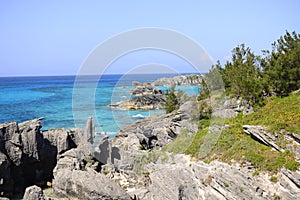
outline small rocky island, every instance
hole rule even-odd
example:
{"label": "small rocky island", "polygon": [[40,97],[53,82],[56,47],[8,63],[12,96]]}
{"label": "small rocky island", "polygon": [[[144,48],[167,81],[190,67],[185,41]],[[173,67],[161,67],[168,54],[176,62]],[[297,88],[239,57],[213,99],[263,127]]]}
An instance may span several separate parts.
{"label": "small rocky island", "polygon": [[113,107],[117,107],[122,109],[131,110],[146,110],[163,109],[165,104],[165,96],[162,90],[158,88],[154,87],[149,83],[142,83],[135,81],[131,84],[134,89],[134,90],[128,92],[132,95],[132,98],[128,101],[124,101],[111,104],[109,106]]}
{"label": "small rocky island", "polygon": [[131,110],[147,110],[164,109],[166,101],[166,97],[163,91],[156,86],[169,86],[167,87],[176,86],[197,86],[201,85],[202,81],[202,75],[191,74],[189,75],[185,75],[177,76],[169,78],[161,78],[157,80],[152,83],[142,83],[135,81],[132,82],[132,86],[135,90],[129,91],[132,96],[131,100],[113,103],[108,106],[112,107],[117,107],[122,109]]}

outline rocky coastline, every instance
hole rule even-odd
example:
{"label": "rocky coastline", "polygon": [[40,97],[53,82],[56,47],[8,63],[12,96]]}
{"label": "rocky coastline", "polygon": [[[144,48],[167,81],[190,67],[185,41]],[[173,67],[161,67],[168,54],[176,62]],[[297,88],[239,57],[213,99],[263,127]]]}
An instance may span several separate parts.
{"label": "rocky coastline", "polygon": [[[277,195],[284,199],[298,199],[300,195],[300,172],[293,172],[286,169],[279,171],[277,175],[278,179],[276,183],[270,181],[270,175],[266,173],[254,174],[255,168],[250,162],[241,163],[233,162],[231,165],[217,161],[207,163],[195,160],[189,156],[181,154],[173,154],[163,151],[164,147],[172,142],[184,131],[191,135],[195,134],[198,128],[193,122],[198,118],[192,101],[188,101],[180,107],[177,112],[155,116],[151,116],[145,119],[123,127],[115,138],[103,137],[95,150],[93,146],[93,125],[92,118],[88,119],[86,129],[57,130],[41,131],[41,119],[36,119],[19,124],[15,122],[0,125],[0,136],[1,152],[0,156],[1,182],[0,187],[1,197],[10,197],[13,193],[25,191],[23,199],[59,199],[63,198],[74,199],[236,199],[237,197],[247,199],[274,199]],[[263,138],[262,142],[276,149],[276,140],[270,140],[264,128],[252,126],[244,126],[245,133],[252,135],[254,139]],[[51,187],[52,192],[47,196],[41,188]],[[288,134],[292,138],[297,138],[296,134]]]}
{"label": "rocky coastline", "polygon": [[[18,194],[22,194],[24,200],[65,199],[144,200],[177,199],[258,199],[300,199],[300,173],[283,168],[276,173],[276,181],[272,180],[273,175],[266,172],[258,173],[253,163],[246,159],[241,162],[232,160],[230,164],[215,160],[209,162],[179,153],[170,153],[166,148],[184,134],[193,139],[199,128],[198,123],[201,116],[199,112],[199,103],[196,98],[191,98],[180,105],[179,109],[167,114],[153,115],[123,127],[113,139],[105,135],[98,144],[94,144],[94,127],[92,118],[87,119],[86,129],[53,129],[46,131],[41,130],[42,117],[21,123],[13,122],[0,124],[0,199],[8,199]],[[282,152],[288,150],[294,154],[296,159],[300,160],[300,136],[296,133],[292,133],[282,130],[281,133],[282,137],[272,136],[265,127],[244,124],[242,128],[243,134],[275,151]],[[136,97],[130,106],[126,106],[127,109],[142,109],[146,106],[152,105],[156,110],[163,101],[163,93],[153,85],[172,84],[180,79],[177,78],[160,80],[153,84],[133,82],[134,90],[130,92]],[[227,99],[218,107],[212,111],[212,116],[223,118],[234,118],[240,113],[248,114],[254,111],[249,103],[238,98]],[[208,128],[211,134],[227,129],[229,125],[212,125]],[[190,84],[198,84],[197,79],[185,78],[181,85]],[[158,101],[146,103],[149,96],[156,96],[162,98]],[[184,149],[191,145],[191,140],[187,140],[179,146]],[[281,146],[282,140],[289,141],[289,145]],[[213,104],[207,100],[201,100]],[[138,96],[144,100],[139,100]]]}

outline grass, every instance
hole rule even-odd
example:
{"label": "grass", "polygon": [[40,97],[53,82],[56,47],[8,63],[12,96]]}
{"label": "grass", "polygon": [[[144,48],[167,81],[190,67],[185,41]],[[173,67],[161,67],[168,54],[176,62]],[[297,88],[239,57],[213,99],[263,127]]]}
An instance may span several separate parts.
{"label": "grass", "polygon": [[[214,135],[217,137],[216,144],[207,144],[209,140],[207,141],[209,121],[199,120],[199,131],[191,137],[184,133],[178,136],[174,142],[166,146],[164,149],[170,152],[189,154],[195,158],[204,160],[208,162],[215,159],[229,163],[234,160],[242,163],[246,161],[250,161],[257,171],[267,171],[272,174],[277,173],[280,168],[284,167],[295,172],[299,167],[299,163],[295,161],[294,156],[290,151],[280,152],[272,150],[271,148],[260,143],[254,140],[248,135],[243,132],[242,125],[261,125],[266,127],[272,133],[284,129],[289,132],[300,133],[300,93],[297,94],[292,94],[288,97],[282,98],[277,97],[268,99],[267,103],[261,110],[249,115],[239,115],[235,118],[225,120],[225,124],[229,124],[229,128],[224,129],[221,133]],[[202,149],[207,149],[206,146],[210,148],[208,152],[202,152]],[[219,120],[220,124],[222,124],[222,120]],[[213,145],[212,149],[209,145]],[[217,122],[218,125],[218,120],[214,120]]]}
{"label": "grass", "polygon": [[276,183],[278,180],[276,176],[271,176],[270,181],[274,183]]}
{"label": "grass", "polygon": [[264,107],[260,110],[250,115],[241,116],[238,120],[244,124],[255,125],[262,125],[268,127],[270,131],[277,131],[281,129],[285,129],[287,131],[295,133],[300,133],[300,93],[296,93],[284,98],[276,97],[270,98]]}
{"label": "grass", "polygon": [[188,135],[189,132],[186,128],[177,138],[176,140],[175,140],[171,143],[163,147],[163,151],[165,151],[172,152],[177,154],[182,153],[186,152],[185,151],[192,142],[194,138]]}

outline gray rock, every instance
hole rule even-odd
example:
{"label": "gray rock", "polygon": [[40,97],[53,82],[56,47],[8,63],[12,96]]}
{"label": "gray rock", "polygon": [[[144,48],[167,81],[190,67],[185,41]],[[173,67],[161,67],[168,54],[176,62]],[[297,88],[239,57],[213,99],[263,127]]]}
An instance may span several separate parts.
{"label": "gray rock", "polygon": [[177,76],[170,78],[161,78],[157,80],[152,83],[153,86],[170,86],[174,85],[189,86],[201,85],[202,80],[202,76],[200,75],[190,74],[192,75]]}
{"label": "gray rock", "polygon": [[6,154],[11,161],[17,166],[21,165],[22,151],[22,147],[21,136],[19,130],[18,124],[15,122],[11,122],[11,123],[0,124],[0,151],[6,153]]}
{"label": "gray rock", "polygon": [[89,117],[87,121],[84,134],[87,138],[86,137],[86,141],[92,144],[93,144],[94,132],[94,126],[92,117]]}
{"label": "gray rock", "polygon": [[64,169],[60,169],[56,177],[53,181],[53,186],[54,194],[59,197],[66,198],[91,199],[116,200],[120,199],[122,200],[131,199],[129,195],[121,188],[102,174],[97,173],[91,169],[87,169],[87,171]]}
{"label": "gray rock", "polygon": [[25,193],[23,197],[23,200],[45,200],[45,197],[43,192],[41,188],[35,185],[33,186],[29,186],[31,187],[26,188]]}
{"label": "gray rock", "polygon": [[300,189],[300,174],[297,172],[293,172],[289,170],[285,169],[283,169],[281,170],[282,174],[283,174],[287,177]]}
{"label": "gray rock", "polygon": [[222,105],[219,107],[214,108],[214,110],[212,114],[214,116],[224,118],[232,118],[236,117],[238,113],[243,112],[243,114],[250,114],[254,112],[253,107],[249,104],[251,103],[240,98],[232,98],[224,101],[223,105]]}
{"label": "gray rock", "polygon": [[264,127],[258,126],[243,125],[244,132],[249,135],[253,138],[261,143],[262,143],[275,149],[278,151],[282,152],[285,150],[276,144],[276,140],[274,136],[273,136],[269,133],[267,133]]}
{"label": "gray rock", "polygon": [[9,162],[6,155],[1,152],[0,153],[0,196],[11,196],[13,189],[13,181],[11,175],[10,163]]}

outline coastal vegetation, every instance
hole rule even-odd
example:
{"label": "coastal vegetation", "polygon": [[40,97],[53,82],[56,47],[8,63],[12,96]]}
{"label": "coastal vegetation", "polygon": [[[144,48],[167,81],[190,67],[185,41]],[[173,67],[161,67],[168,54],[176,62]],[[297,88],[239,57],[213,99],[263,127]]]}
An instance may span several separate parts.
{"label": "coastal vegetation", "polygon": [[259,106],[263,105],[264,97],[273,95],[280,96],[287,96],[291,92],[300,88],[300,35],[294,32],[290,33],[286,31],[285,35],[280,37],[279,39],[272,44],[272,50],[263,50],[263,56],[255,55],[251,48],[247,47],[243,44],[239,45],[233,49],[231,61],[227,61],[223,67],[219,61],[210,71],[207,76],[209,76],[214,70],[218,70],[222,76],[227,94],[244,98]]}
{"label": "coastal vegetation", "polygon": [[[227,119],[223,121],[211,115],[212,110],[205,100],[210,97],[206,82],[201,83],[203,87],[198,96],[199,110],[200,115],[199,120],[199,129],[197,133],[191,136],[184,133],[178,137],[175,141],[165,147],[165,151],[188,154],[197,159],[201,159],[207,162],[218,160],[229,163],[235,162],[244,163],[249,162],[259,171],[267,171],[271,173],[276,173],[283,167],[292,171],[296,171],[299,167],[299,163],[295,159],[295,155],[289,150],[281,151],[275,151],[270,147],[255,140],[251,136],[244,133],[243,129],[243,125],[247,124],[252,125],[258,125],[266,127],[267,131],[277,138],[278,145],[285,149],[288,145],[288,141],[284,137],[286,133],[300,133],[300,92],[294,92],[300,88],[300,35],[293,32],[291,33],[287,32],[273,43],[271,51],[263,51],[263,56],[258,56],[248,47],[242,44],[233,49],[232,54],[232,59],[223,66],[219,62],[205,75],[208,80],[217,71],[221,74],[227,95],[231,98],[239,98],[247,101],[255,108],[255,112],[246,115],[241,112],[235,118]],[[208,134],[210,126],[217,125],[220,120],[220,125],[225,124],[229,127],[222,130],[217,142],[209,153],[203,157],[200,152],[201,145],[205,142],[205,138]],[[190,145],[186,148],[182,148],[182,144],[189,140]],[[275,181],[274,177],[271,181]]]}

